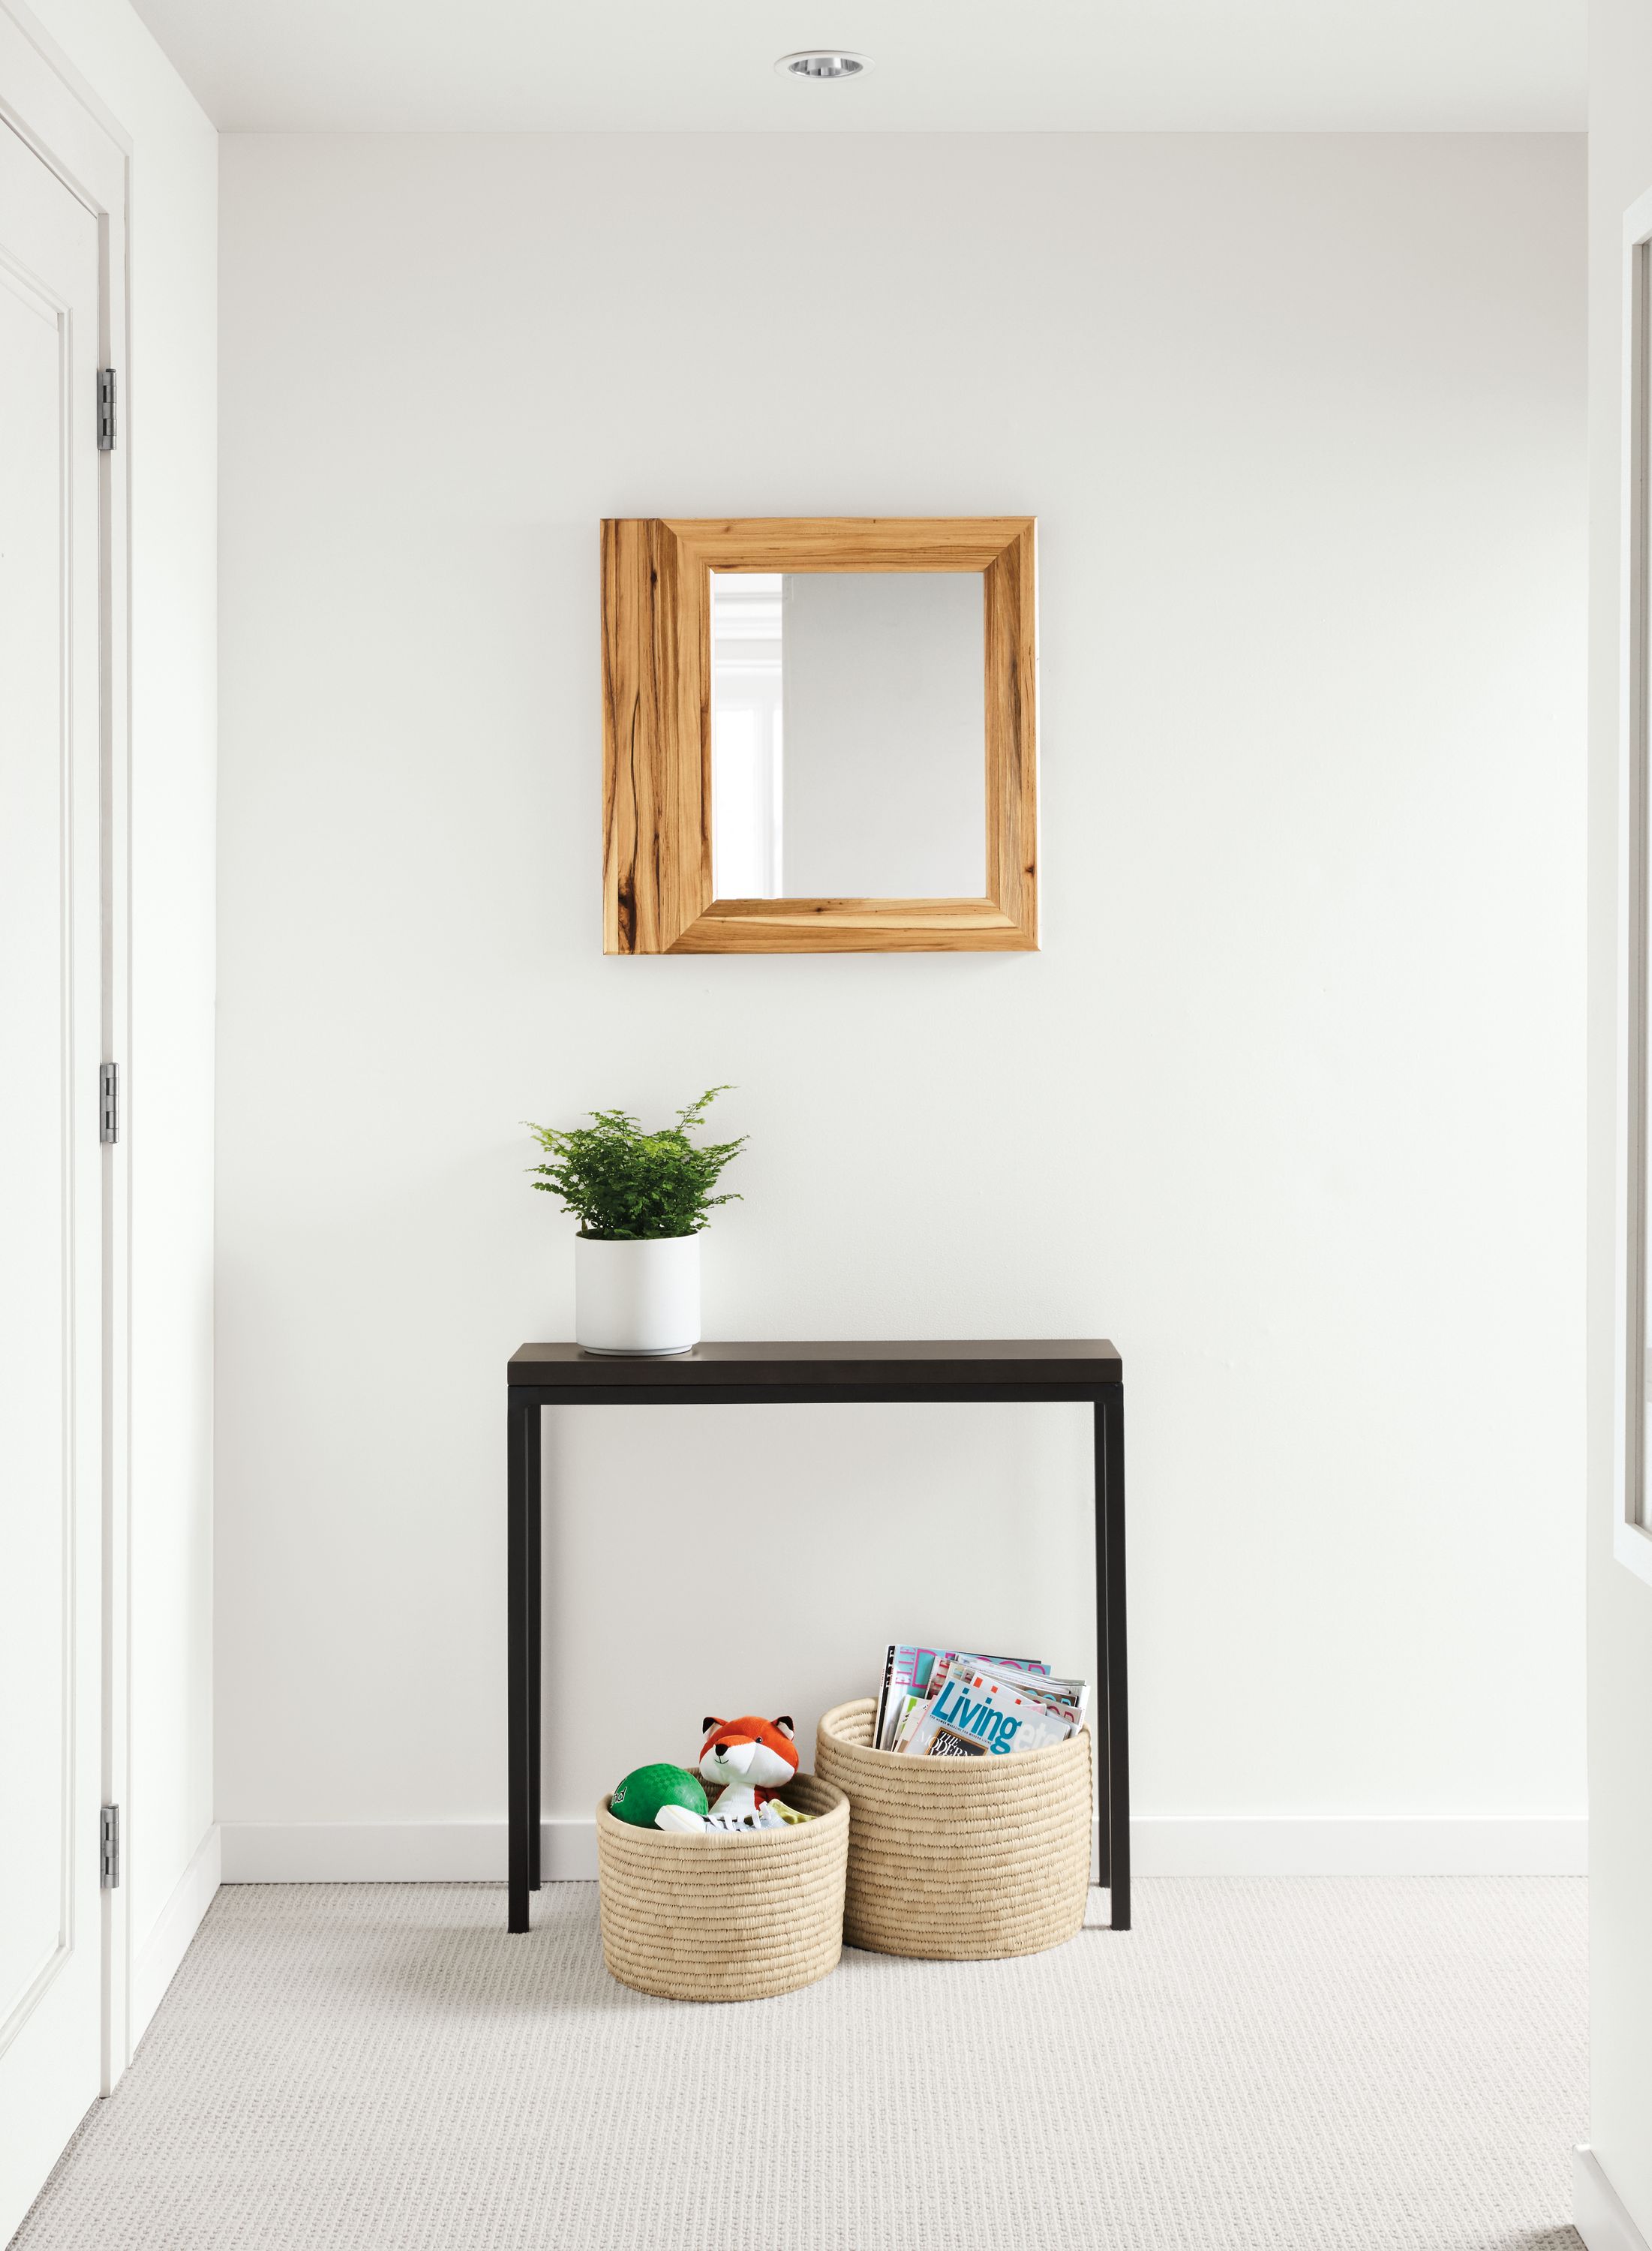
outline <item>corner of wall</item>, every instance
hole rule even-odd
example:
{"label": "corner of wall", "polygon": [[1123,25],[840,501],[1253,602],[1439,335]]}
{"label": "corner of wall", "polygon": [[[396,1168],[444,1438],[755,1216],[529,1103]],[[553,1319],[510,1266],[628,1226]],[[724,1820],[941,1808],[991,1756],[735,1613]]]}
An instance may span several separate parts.
{"label": "corner of wall", "polygon": [[128,2053],[135,2052],[218,1889],[222,1878],[222,1847],[218,1826],[211,1825],[153,1927],[136,1951],[132,1966],[128,2016]]}
{"label": "corner of wall", "polygon": [[1579,2144],[1573,2152],[1573,2225],[1588,2251],[1652,2251],[1609,2181],[1593,2150],[1586,2144]]}

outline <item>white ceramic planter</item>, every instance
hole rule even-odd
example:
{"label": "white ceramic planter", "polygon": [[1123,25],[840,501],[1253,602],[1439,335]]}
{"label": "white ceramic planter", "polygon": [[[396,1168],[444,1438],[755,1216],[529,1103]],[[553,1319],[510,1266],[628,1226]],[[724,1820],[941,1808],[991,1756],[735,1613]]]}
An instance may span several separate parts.
{"label": "white ceramic planter", "polygon": [[590,1352],[623,1355],[652,1356],[687,1351],[700,1340],[701,1327],[699,1234],[654,1240],[621,1241],[591,1238],[581,1234],[575,1238],[576,1336],[578,1346]]}

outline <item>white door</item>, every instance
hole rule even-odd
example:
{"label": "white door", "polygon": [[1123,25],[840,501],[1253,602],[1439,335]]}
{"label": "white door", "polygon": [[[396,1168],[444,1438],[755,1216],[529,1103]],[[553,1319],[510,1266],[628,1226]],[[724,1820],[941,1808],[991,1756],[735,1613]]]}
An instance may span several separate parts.
{"label": "white door", "polygon": [[99,221],[8,126],[0,121],[0,2243],[9,2237],[100,2087],[102,1941],[99,1864],[102,1677],[101,1177],[97,1108],[100,1031],[100,750],[102,731],[100,505],[96,416],[100,270]]}

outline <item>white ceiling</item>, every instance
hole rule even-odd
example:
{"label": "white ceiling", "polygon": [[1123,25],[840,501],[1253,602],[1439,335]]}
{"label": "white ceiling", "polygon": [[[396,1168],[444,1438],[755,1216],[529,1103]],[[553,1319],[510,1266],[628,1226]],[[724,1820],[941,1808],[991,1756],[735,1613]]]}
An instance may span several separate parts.
{"label": "white ceiling", "polygon": [[[135,0],[137,9],[218,126],[230,130],[1094,130],[1581,129],[1585,122],[1586,0]],[[817,85],[775,76],[771,65],[785,52],[826,44],[866,51],[875,67],[861,80]]]}

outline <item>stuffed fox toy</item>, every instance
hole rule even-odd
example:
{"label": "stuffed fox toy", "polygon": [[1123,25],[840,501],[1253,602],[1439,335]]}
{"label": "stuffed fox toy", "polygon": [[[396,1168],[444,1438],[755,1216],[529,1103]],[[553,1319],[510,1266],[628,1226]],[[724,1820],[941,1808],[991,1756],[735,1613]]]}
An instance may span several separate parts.
{"label": "stuffed fox toy", "polygon": [[780,1804],[778,1792],[797,1775],[798,1760],[790,1714],[771,1721],[750,1714],[729,1721],[708,1716],[702,1722],[706,1733],[697,1771],[704,1783],[720,1787],[712,1811],[703,1817],[680,1806],[662,1806],[655,1817],[658,1826],[687,1833],[782,1828],[805,1818]]}

